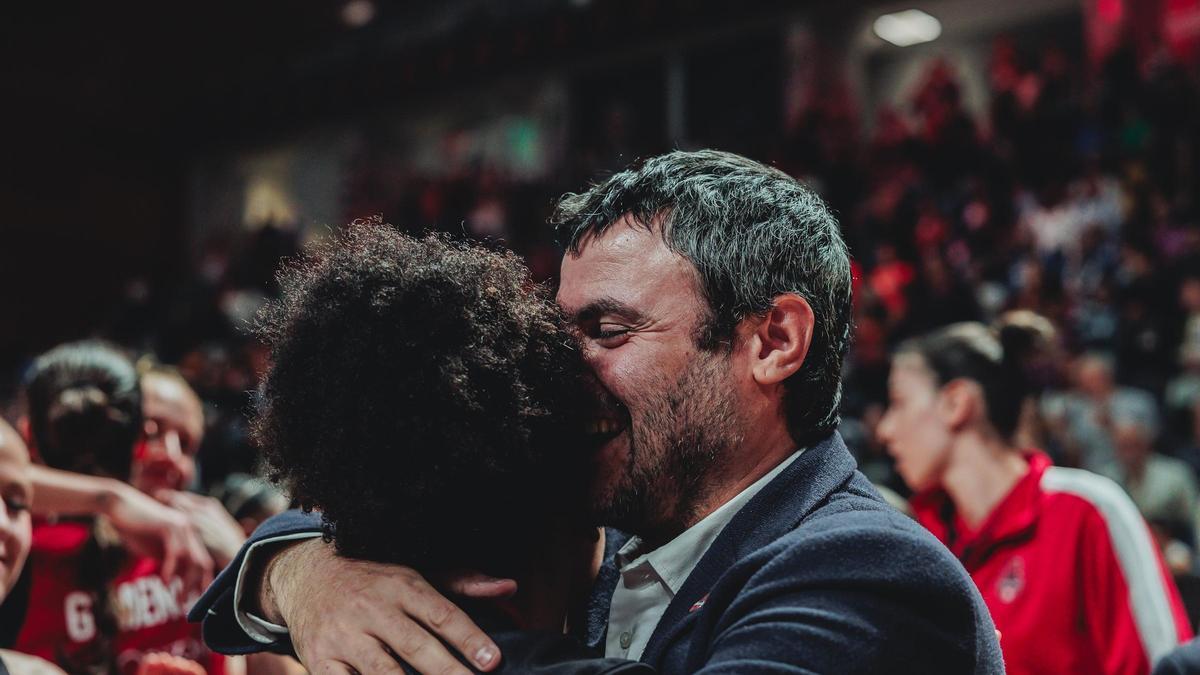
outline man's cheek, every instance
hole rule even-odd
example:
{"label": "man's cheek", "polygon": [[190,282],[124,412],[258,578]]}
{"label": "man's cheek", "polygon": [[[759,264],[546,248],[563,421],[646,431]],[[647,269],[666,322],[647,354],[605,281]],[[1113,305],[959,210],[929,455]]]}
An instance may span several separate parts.
{"label": "man's cheek", "polygon": [[602,379],[602,381],[612,394],[628,407],[633,408],[639,397],[663,387],[668,379],[665,375],[663,361],[632,355],[613,360]]}

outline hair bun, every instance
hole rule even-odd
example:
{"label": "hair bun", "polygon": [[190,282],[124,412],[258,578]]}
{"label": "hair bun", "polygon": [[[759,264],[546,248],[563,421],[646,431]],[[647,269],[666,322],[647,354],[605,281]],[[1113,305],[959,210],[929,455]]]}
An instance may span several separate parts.
{"label": "hair bun", "polygon": [[99,388],[93,385],[83,385],[62,390],[58,395],[51,412],[51,418],[59,418],[69,415],[80,415],[92,411],[103,409],[108,403],[108,396]]}
{"label": "hair bun", "polygon": [[1034,355],[1047,351],[1055,340],[1056,330],[1050,320],[1030,310],[1014,310],[1001,315],[992,327],[1003,350],[1003,361],[1006,367],[1023,368]]}
{"label": "hair bun", "polygon": [[53,424],[73,420],[80,422],[104,420],[124,424],[129,416],[111,404],[110,396],[100,388],[94,385],[81,385],[61,390],[48,412],[48,418]]}

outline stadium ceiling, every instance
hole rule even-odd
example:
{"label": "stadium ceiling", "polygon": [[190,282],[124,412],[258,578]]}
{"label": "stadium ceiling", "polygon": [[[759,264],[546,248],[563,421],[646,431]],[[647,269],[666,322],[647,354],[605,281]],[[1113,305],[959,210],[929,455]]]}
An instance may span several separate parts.
{"label": "stadium ceiling", "polygon": [[60,128],[62,142],[158,143],[168,147],[264,133],[285,125],[345,115],[366,106],[390,104],[430,89],[478,81],[495,75],[611,54],[693,31],[725,29],[753,22],[778,24],[780,15],[808,12],[835,21],[876,3],[860,0],[832,3],[767,0],[745,3],[711,0],[354,0],[369,5],[368,20],[352,26],[343,13],[349,0],[271,0],[171,3],[136,1],[117,3],[26,3],[14,8],[4,27],[5,90],[15,94],[17,117],[27,124]]}

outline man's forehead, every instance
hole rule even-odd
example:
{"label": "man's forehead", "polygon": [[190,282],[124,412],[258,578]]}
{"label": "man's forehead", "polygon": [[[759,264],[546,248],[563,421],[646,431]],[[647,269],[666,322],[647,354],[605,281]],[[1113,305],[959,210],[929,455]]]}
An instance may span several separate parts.
{"label": "man's forehead", "polygon": [[596,302],[614,301],[633,305],[643,300],[645,294],[693,283],[694,270],[688,261],[667,247],[657,226],[646,227],[626,217],[613,223],[600,235],[587,235],[583,238],[578,252],[568,252],[562,260],[558,298],[559,305],[569,313],[575,313]]}

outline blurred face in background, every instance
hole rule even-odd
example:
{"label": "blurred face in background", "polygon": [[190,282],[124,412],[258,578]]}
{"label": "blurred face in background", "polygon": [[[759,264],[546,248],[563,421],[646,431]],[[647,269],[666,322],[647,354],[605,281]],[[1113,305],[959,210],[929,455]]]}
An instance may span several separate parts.
{"label": "blurred face in background", "polygon": [[1102,399],[1112,392],[1113,386],[1112,372],[1110,366],[1102,360],[1097,358],[1085,356],[1078,361],[1076,376],[1078,389],[1087,396],[1097,399]]}
{"label": "blurred face in background", "polygon": [[1200,312],[1200,277],[1192,277],[1184,280],[1180,287],[1180,303],[1184,310],[1189,313],[1196,313]]}
{"label": "blurred face in background", "polygon": [[147,494],[162,489],[183,490],[193,482],[196,472],[195,456],[203,436],[204,422],[202,404],[194,392],[180,377],[152,372],[142,378],[144,438],[135,455],[132,484]]}
{"label": "blurred face in background", "polygon": [[877,437],[896,461],[896,470],[911,489],[918,492],[938,486],[950,456],[952,433],[941,412],[939,389],[933,376],[920,356],[915,354],[900,354],[894,359],[888,383],[889,393],[889,405],[877,427]]}
{"label": "blurred face in background", "polygon": [[1119,421],[1114,424],[1112,435],[1117,459],[1126,469],[1140,469],[1152,451],[1153,441],[1151,434],[1142,424],[1130,421]]}
{"label": "blurred face in background", "polygon": [[29,455],[24,443],[17,433],[0,419],[0,599],[4,598],[16,583],[30,548],[32,524],[29,508],[32,496]]}

